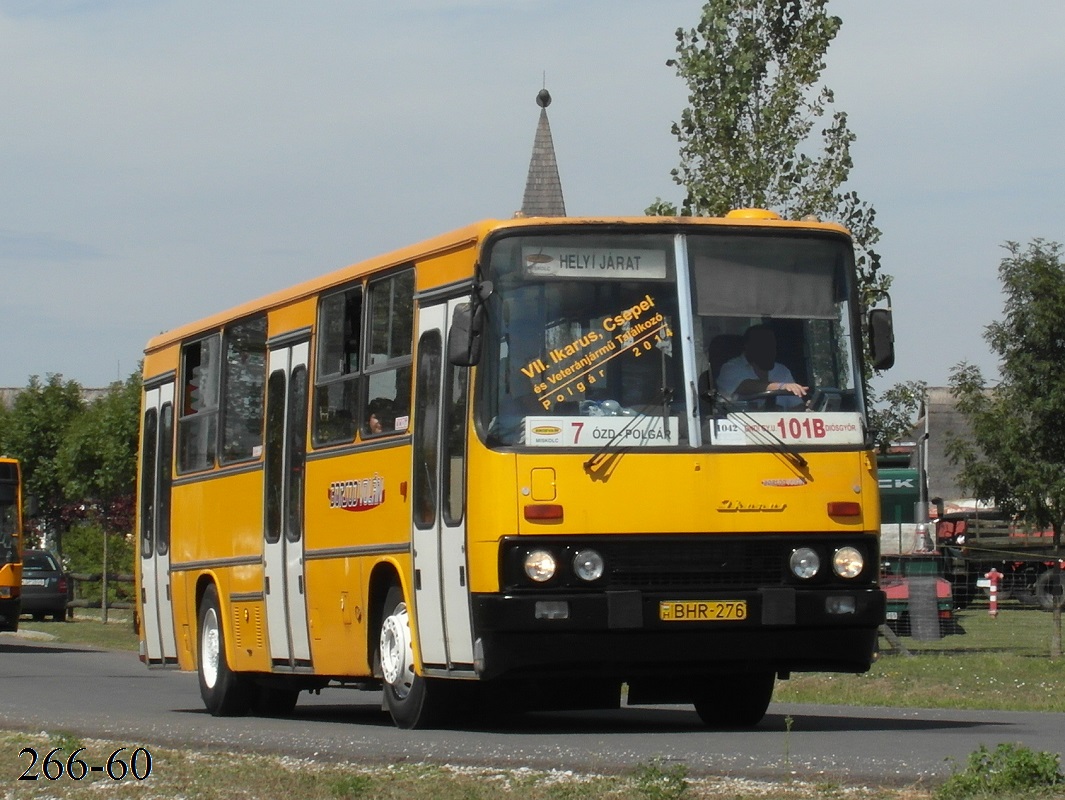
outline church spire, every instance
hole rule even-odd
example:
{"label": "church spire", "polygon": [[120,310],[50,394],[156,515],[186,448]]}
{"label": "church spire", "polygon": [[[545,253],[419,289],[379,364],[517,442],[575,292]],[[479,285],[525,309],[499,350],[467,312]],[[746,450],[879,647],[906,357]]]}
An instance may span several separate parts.
{"label": "church spire", "polygon": [[550,93],[544,88],[538,94],[536,100],[541,109],[537,127],[521,211],[521,216],[565,216],[566,213],[551,132],[546,110],[551,101]]}

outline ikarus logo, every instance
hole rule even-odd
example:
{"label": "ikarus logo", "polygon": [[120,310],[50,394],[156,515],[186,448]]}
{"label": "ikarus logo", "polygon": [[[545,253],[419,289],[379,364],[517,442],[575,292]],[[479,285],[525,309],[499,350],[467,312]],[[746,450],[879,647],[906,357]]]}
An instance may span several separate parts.
{"label": "ikarus logo", "polygon": [[783,512],[787,507],[787,503],[773,503],[747,502],[735,500],[723,500],[717,509],[718,512],[735,513],[776,513]]}

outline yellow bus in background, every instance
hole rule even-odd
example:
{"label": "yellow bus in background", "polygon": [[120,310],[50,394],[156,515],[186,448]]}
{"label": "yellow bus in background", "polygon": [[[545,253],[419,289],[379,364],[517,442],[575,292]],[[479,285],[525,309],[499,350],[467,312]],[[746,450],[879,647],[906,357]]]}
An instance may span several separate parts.
{"label": "yellow bus in background", "polygon": [[0,457],[0,631],[17,631],[21,608],[22,562],[23,540],[22,515],[22,490],[20,464],[16,459]]}
{"label": "yellow bus in background", "polygon": [[[744,209],[722,218],[526,218],[484,222],[335,272],[156,337],[145,348],[137,570],[142,660],[197,672],[204,704],[214,715],[290,713],[300,692],[338,683],[383,689],[383,704],[402,728],[454,724],[479,701],[496,709],[597,708],[646,703],[692,703],[708,726],[750,726],[762,719],[777,679],[802,670],[861,672],[870,666],[886,604],[877,583],[879,515],[876,475],[862,392],[863,334],[851,238],[835,224],[784,221],[770,212]],[[734,374],[750,328],[772,336],[778,364],[765,380],[725,388],[723,373]],[[882,369],[893,360],[889,310],[870,311],[873,360]]]}

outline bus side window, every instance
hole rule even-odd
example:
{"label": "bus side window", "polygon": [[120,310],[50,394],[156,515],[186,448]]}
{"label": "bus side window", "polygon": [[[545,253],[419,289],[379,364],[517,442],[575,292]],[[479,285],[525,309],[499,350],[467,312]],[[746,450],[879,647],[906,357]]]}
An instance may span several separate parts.
{"label": "bus side window", "polygon": [[214,467],[218,428],[220,365],[219,361],[220,339],[218,333],[206,338],[183,345],[181,363],[184,392],[181,404],[181,416],[178,421],[178,468],[181,473],[209,469]]}
{"label": "bus side window", "polygon": [[221,459],[224,464],[256,459],[262,452],[264,411],[264,390],[266,374],[266,347],[267,325],[265,316],[258,316],[229,326],[225,332],[224,400],[222,448]]}
{"label": "bus side window", "polygon": [[409,269],[371,283],[369,287],[369,312],[368,339],[363,357],[365,381],[362,386],[362,397],[366,413],[363,420],[362,433],[363,438],[406,431],[409,426],[409,416],[412,376],[414,271]]}
{"label": "bus side window", "polygon": [[357,426],[358,386],[360,375],[360,353],[362,322],[362,287],[355,286],[322,298],[319,309],[317,336],[317,362],[313,422],[313,443],[319,445],[350,442],[354,440]]}

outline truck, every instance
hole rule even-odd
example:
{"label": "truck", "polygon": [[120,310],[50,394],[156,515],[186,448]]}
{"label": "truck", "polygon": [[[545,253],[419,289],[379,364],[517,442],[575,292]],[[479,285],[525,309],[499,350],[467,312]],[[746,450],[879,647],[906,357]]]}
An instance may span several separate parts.
{"label": "truck", "polygon": [[953,585],[955,599],[961,607],[987,594],[990,586],[989,574],[993,568],[1001,575],[996,598],[1000,601],[1012,599],[1023,605],[1051,610],[1063,604],[1063,571],[1065,567],[1065,552],[1054,546],[1053,531],[1037,530],[1019,520],[1011,519],[997,508],[965,507],[954,504],[948,512],[943,501],[938,501],[935,528],[936,546],[945,559],[947,576]]}
{"label": "truck", "polygon": [[[880,584],[886,595],[886,623],[896,635],[914,636],[919,639],[935,639],[958,630],[954,616],[953,585],[946,576],[947,562],[942,553],[935,549],[930,534],[930,525],[919,518],[920,470],[898,465],[901,460],[882,455],[879,460],[878,483],[881,505],[881,557]],[[917,613],[916,609],[923,604],[926,613]]]}

